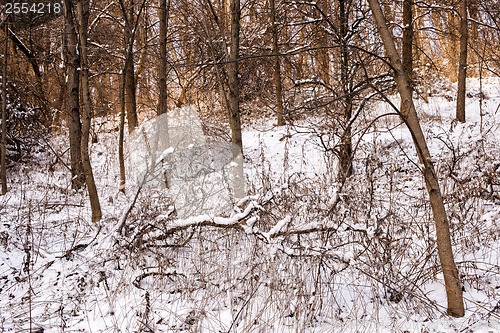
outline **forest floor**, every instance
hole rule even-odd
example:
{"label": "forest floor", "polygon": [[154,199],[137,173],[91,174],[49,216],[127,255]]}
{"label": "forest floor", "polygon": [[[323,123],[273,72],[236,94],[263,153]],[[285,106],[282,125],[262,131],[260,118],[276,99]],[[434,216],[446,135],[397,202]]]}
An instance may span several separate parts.
{"label": "forest floor", "polygon": [[[118,133],[114,130],[116,118],[95,119],[98,141],[92,145],[92,159],[103,210],[103,220],[97,224],[90,223],[90,209],[85,190],[71,190],[69,172],[49,149],[41,149],[30,162],[9,168],[9,193],[0,198],[0,332],[390,332],[500,332],[500,79],[487,79],[483,84],[484,98],[480,99],[479,82],[470,79],[466,124],[454,124],[454,90],[431,97],[428,102],[418,101],[417,106],[440,179],[451,225],[455,257],[463,282],[466,316],[458,319],[447,317],[444,282],[437,257],[433,221],[417,159],[407,128],[394,118],[384,118],[368,127],[367,120],[390,109],[383,105],[375,106],[359,123],[354,139],[355,152],[354,174],[344,185],[336,181],[335,156],[323,148],[335,142],[325,129],[311,121],[275,128],[271,119],[244,126],[246,197],[234,203],[234,209],[219,216],[176,217],[169,189],[130,186],[125,194],[118,191],[119,176],[116,150]],[[62,155],[68,142],[63,134],[50,137],[51,148]]]}

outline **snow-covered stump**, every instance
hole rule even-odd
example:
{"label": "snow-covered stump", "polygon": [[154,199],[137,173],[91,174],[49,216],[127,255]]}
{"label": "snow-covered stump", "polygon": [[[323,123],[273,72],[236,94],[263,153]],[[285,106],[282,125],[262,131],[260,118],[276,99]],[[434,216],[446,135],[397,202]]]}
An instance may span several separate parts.
{"label": "snow-covered stump", "polygon": [[127,178],[135,186],[153,188],[169,188],[169,193],[174,200],[178,218],[207,214],[214,216],[228,212],[234,205],[238,198],[242,198],[244,194],[243,159],[241,154],[233,158],[233,144],[226,142],[209,142],[203,132],[201,121],[194,107],[190,106],[171,111],[141,125],[132,133],[128,141],[128,149]]}

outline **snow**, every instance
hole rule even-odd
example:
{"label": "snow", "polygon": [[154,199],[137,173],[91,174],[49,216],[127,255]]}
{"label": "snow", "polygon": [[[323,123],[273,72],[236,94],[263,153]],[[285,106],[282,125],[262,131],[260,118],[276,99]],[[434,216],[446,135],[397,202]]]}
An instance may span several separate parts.
{"label": "snow", "polygon": [[[499,332],[500,322],[500,201],[499,194],[500,152],[500,79],[489,78],[483,82],[484,94],[481,116],[477,80],[468,80],[467,120],[465,124],[453,124],[454,101],[439,95],[430,97],[429,102],[417,101],[417,107],[440,180],[450,220],[455,256],[463,281],[466,317],[455,319],[447,316],[444,283],[437,257],[434,230],[424,183],[417,167],[418,161],[406,128],[396,118],[384,117],[356,139],[355,176],[347,184],[339,184],[336,179],[336,157],[324,152],[315,133],[306,130],[308,123],[274,128],[271,121],[245,126],[243,137],[245,152],[244,166],[248,192],[246,196],[235,201],[234,208],[220,215],[208,214],[179,217],[168,189],[128,187],[125,195],[117,190],[118,170],[115,153],[118,133],[103,131],[92,148],[92,159],[104,215],[104,220],[96,224],[90,223],[90,209],[85,190],[71,190],[68,172],[60,164],[50,171],[47,163],[53,159],[48,152],[31,166],[18,165],[9,170],[10,190],[0,201],[0,327],[2,332],[35,331],[40,328],[45,332],[381,332]],[[390,110],[385,104],[369,106],[367,117],[374,117]],[[64,151],[67,143],[64,136],[54,136],[50,144],[59,152]],[[95,119],[114,129],[118,121],[113,118]],[[175,153],[173,147],[162,150],[162,157]],[[361,126],[364,120],[360,118],[352,126]]]}
{"label": "snow", "polygon": [[268,231],[270,232],[263,233],[263,236],[268,240],[272,238],[277,234],[291,221],[291,217],[290,216],[286,216],[285,218],[281,220]]}

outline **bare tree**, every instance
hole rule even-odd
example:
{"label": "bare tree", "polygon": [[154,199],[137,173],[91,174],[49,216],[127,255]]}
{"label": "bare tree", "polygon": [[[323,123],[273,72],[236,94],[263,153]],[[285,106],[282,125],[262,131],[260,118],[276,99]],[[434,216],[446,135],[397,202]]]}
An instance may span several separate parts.
{"label": "bare tree", "polygon": [[275,0],[270,0],[270,7],[272,35],[272,50],[274,57],[274,67],[273,76],[275,89],[277,120],[277,125],[281,126],[285,124],[284,119],[283,96],[282,82],[281,73],[281,68],[279,52],[279,39]]}
{"label": "bare tree", "polygon": [[348,38],[349,28],[349,14],[346,4],[347,0],[338,0],[338,6],[339,35],[338,37],[340,49],[340,81],[343,98],[343,119],[342,124],[343,130],[339,150],[339,178],[342,180],[352,175],[352,161],[353,157],[352,144],[351,118],[353,110],[353,95],[351,79],[352,79],[349,74],[350,68],[349,42]]}
{"label": "bare tree", "polygon": [[145,4],[145,0],[142,1],[137,14],[135,13],[136,0],[131,0],[127,7],[123,0],[119,0],[120,6],[124,20],[124,39],[125,61],[123,71],[124,72],[125,106],[129,133],[133,131],[138,125],[137,109],[136,88],[134,57],[134,47],[137,29],[140,21],[140,16]]}
{"label": "bare tree", "polygon": [[411,86],[413,88],[413,35],[414,34],[413,27],[413,0],[403,0],[403,26],[402,49],[402,66],[407,76],[410,80]]}
{"label": "bare tree", "polygon": [[457,95],[456,118],[459,121],[463,123],[465,122],[465,107],[466,87],[467,65],[467,55],[468,33],[468,25],[467,12],[468,0],[461,0],[459,5],[460,25],[460,53],[458,71],[458,86]]}
{"label": "bare tree", "polygon": [[120,103],[120,117],[119,130],[118,153],[119,164],[120,176],[120,181],[119,190],[125,194],[126,175],[124,155],[125,118],[126,114],[125,103],[125,75],[123,71],[120,75],[119,99]]}
{"label": "bare tree", "polygon": [[125,118],[127,118],[128,128],[130,134],[138,125],[137,109],[136,90],[136,78],[134,66],[134,47],[137,29],[140,21],[140,16],[147,1],[143,0],[136,15],[134,10],[135,0],[131,0],[128,10],[123,0],[119,0],[120,9],[124,19],[124,25],[123,44],[125,61],[120,76],[120,90],[119,94],[120,108],[119,140],[118,145],[118,153],[120,176],[120,183],[119,190],[124,193],[126,180],[124,154],[124,134]]}
{"label": "bare tree", "polygon": [[436,228],[437,245],[439,257],[444,277],[448,303],[448,314],[455,317],[460,317],[464,316],[464,306],[461,285],[457,268],[454,259],[451,242],[450,228],[438,180],[427,144],[423,133],[420,124],[413,101],[409,79],[402,67],[401,60],[396,48],[393,35],[387,27],[386,20],[380,5],[379,0],[368,0],[371,9],[378,29],[386,50],[391,65],[394,71],[395,79],[402,102],[402,107],[400,111],[400,116],[411,132],[415,147],[423,167],[423,173],[430,200]]}
{"label": "bare tree", "polygon": [[129,8],[128,12],[124,10],[124,16],[126,19],[124,39],[126,53],[125,58],[124,72],[125,82],[125,103],[128,127],[129,133],[133,131],[138,125],[137,109],[136,90],[134,55],[135,30],[133,28],[131,20],[134,20],[134,15],[133,2]]}
{"label": "bare tree", "polygon": [[66,87],[66,101],[67,123],[69,132],[71,169],[72,177],[72,188],[79,189],[84,185],[85,181],[81,156],[81,147],[82,129],[80,113],[79,96],[80,90],[79,75],[80,61],[77,48],[78,44],[73,12],[73,8],[71,0],[65,0],[64,5],[64,16],[65,22],[64,27],[63,44],[65,65]]}
{"label": "bare tree", "polygon": [[157,113],[159,115],[163,114],[167,112],[167,82],[166,84],[167,76],[167,21],[168,9],[170,6],[170,0],[159,0],[159,16],[160,22],[159,37],[160,59],[159,71],[158,75],[159,81],[159,97]]}
{"label": "bare tree", "polygon": [[228,113],[232,136],[232,143],[239,148],[240,152],[234,152],[236,155],[243,151],[242,144],[242,138],[240,116],[240,95],[239,97],[240,84],[238,74],[238,65],[240,45],[240,21],[241,11],[240,0],[231,0],[231,18],[230,41],[229,61],[227,66],[228,70],[229,98],[229,108]]}
{"label": "bare tree", "polygon": [[[1,191],[2,196],[7,193],[7,183],[6,160],[6,149],[7,145],[6,140],[6,134],[7,126],[6,128],[7,112],[7,95],[6,91],[7,81],[8,59],[8,39],[5,37],[5,49],[3,69],[2,86],[2,113],[1,122],[2,120],[1,133],[0,162],[0,180],[2,184]],[[4,27],[5,35],[7,37],[8,29],[8,23],[4,23]]]}
{"label": "bare tree", "polygon": [[97,190],[90,160],[89,151],[89,139],[92,115],[91,108],[91,102],[89,84],[89,68],[87,47],[88,31],[89,9],[89,0],[77,0],[78,31],[80,48],[81,70],[81,91],[83,111],[81,146],[81,152],[86,184],[90,200],[92,215],[92,221],[97,222],[101,220],[102,214]]}

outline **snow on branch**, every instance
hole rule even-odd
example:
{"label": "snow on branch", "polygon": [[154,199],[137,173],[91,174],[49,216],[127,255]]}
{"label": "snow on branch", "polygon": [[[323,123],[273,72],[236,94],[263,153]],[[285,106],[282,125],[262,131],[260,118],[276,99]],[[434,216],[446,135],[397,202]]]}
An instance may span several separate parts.
{"label": "snow on branch", "polygon": [[[247,218],[254,209],[260,208],[258,202],[251,200],[243,211],[230,217],[213,216],[206,214],[197,216],[189,217],[185,219],[181,219],[169,221],[170,225],[168,225],[160,231],[160,235],[144,240],[145,241],[159,241],[167,239],[175,233],[181,231],[194,227],[209,226],[207,227],[236,228],[244,231],[249,227],[241,225],[241,222]],[[160,222],[157,218],[156,223]]]}

